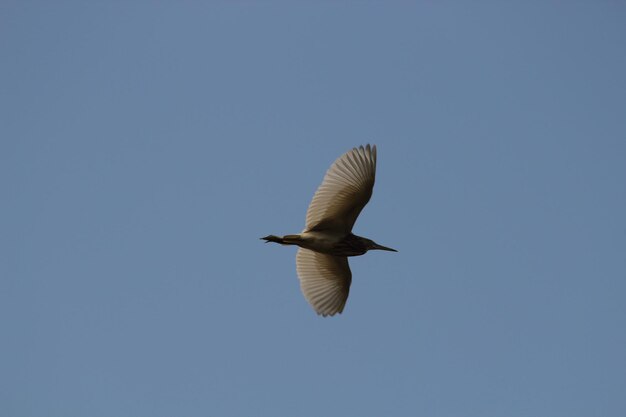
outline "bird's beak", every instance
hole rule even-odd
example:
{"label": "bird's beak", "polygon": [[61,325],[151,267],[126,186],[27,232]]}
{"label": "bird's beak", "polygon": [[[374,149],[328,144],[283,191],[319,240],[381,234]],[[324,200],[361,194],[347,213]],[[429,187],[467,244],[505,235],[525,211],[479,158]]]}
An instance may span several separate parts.
{"label": "bird's beak", "polygon": [[374,243],[374,245],[373,249],[389,251],[398,252],[397,250],[387,247]]}

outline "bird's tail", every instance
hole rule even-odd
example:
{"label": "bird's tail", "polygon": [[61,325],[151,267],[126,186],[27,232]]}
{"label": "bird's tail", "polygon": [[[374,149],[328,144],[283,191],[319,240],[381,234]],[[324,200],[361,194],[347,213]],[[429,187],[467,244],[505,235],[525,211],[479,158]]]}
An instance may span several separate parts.
{"label": "bird's tail", "polygon": [[281,237],[273,235],[269,235],[260,239],[265,240],[266,243],[271,242],[277,243],[285,245],[297,245],[301,240],[300,236],[298,235],[287,235],[283,237]]}

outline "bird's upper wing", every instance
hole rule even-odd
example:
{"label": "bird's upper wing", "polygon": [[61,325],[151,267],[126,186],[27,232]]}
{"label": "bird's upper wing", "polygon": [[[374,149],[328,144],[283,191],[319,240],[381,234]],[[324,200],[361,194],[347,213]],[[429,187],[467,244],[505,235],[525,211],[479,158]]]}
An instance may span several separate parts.
{"label": "bird's upper wing", "polygon": [[306,224],[306,230],[329,230],[350,233],[355,222],[362,209],[369,202],[375,180],[376,162],[376,147],[368,145],[364,147],[354,148],[337,159],[327,171],[322,183],[317,190],[307,211]]}
{"label": "bird's upper wing", "polygon": [[305,297],[316,312],[323,316],[334,315],[342,312],[348,297],[351,280],[351,273],[347,258],[323,254],[299,247],[296,259],[297,268],[301,289]]}

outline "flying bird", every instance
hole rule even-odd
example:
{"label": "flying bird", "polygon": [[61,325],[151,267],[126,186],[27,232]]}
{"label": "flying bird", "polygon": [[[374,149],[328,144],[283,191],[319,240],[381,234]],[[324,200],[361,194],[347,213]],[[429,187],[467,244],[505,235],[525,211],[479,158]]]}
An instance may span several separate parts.
{"label": "flying bird", "polygon": [[285,245],[295,245],[299,246],[296,258],[296,266],[302,292],[317,314],[324,316],[332,316],[343,311],[348,297],[352,277],[347,257],[363,255],[369,250],[377,249],[398,252],[394,249],[380,245],[369,239],[352,234],[352,229],[359,214],[370,199],[375,181],[376,161],[376,146],[369,145],[348,151],[336,160],[327,171],[308,208],[306,219],[306,228],[299,234],[280,236],[269,235],[260,239]]}

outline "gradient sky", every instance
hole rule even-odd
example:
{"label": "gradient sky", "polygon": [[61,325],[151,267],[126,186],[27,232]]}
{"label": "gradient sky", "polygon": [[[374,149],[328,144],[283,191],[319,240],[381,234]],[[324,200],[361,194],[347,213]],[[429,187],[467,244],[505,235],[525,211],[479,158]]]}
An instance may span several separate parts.
{"label": "gradient sky", "polygon": [[[9,417],[334,416],[406,416],[609,417],[626,416],[626,6],[621,1],[523,2],[266,2],[46,2],[1,1],[0,6],[0,415]],[[351,260],[354,282],[344,314],[331,318],[318,318],[301,295],[295,269],[295,248],[264,244],[258,237],[302,231],[306,209],[328,166],[344,152],[365,142],[378,145],[378,175],[373,197],[357,222],[354,232],[398,249],[399,253],[375,252]]]}

